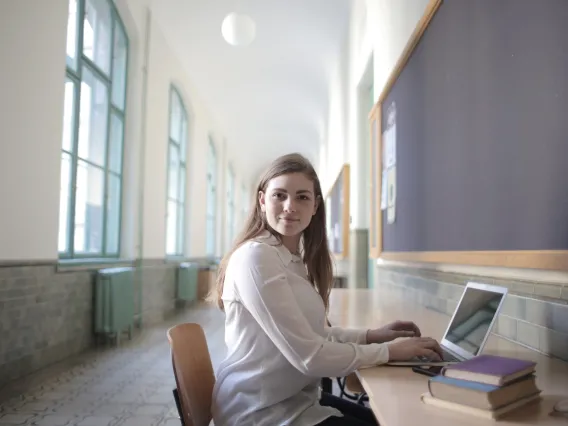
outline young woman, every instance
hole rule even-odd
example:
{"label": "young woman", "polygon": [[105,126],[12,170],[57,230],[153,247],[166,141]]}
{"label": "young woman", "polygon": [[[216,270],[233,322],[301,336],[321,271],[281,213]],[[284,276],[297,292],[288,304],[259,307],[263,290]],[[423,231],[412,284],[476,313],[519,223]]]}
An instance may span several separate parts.
{"label": "young woman", "polygon": [[[226,315],[225,339],[228,350],[227,356],[218,368],[213,398],[213,418],[216,426],[337,425],[377,425],[371,411],[361,406],[328,394],[320,395],[319,385],[322,377],[343,377],[363,366],[381,364],[393,359],[406,360],[422,354],[439,360],[440,348],[435,340],[421,337],[418,327],[410,322],[396,322],[382,328],[371,330],[344,329],[326,326],[326,314],[332,282],[332,264],[327,242],[324,203],[319,180],[310,162],[297,153],[278,158],[273,162],[259,183],[256,200],[243,232],[220,266],[217,284],[216,302]],[[411,338],[389,343],[385,343],[402,336]]]}

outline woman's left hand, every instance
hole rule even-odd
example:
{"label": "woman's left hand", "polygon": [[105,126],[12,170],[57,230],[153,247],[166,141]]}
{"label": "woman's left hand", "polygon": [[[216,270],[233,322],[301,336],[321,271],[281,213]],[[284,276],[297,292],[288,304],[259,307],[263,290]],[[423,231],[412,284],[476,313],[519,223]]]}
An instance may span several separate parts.
{"label": "woman's left hand", "polygon": [[398,320],[377,329],[368,330],[367,335],[367,343],[383,343],[388,342],[400,337],[420,337],[421,334],[420,330],[416,324],[410,321],[402,321]]}

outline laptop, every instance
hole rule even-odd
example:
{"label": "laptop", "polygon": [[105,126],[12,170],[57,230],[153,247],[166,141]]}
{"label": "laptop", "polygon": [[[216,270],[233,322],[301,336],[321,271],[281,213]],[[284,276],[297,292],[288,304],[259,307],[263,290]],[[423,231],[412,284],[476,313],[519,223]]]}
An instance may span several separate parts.
{"label": "laptop", "polygon": [[441,366],[459,362],[472,358],[480,354],[488,338],[508,292],[507,288],[485,284],[469,282],[466,286],[440,343],[443,354],[443,361],[431,361],[425,357],[420,357],[407,361],[391,361],[386,365],[411,366]]}

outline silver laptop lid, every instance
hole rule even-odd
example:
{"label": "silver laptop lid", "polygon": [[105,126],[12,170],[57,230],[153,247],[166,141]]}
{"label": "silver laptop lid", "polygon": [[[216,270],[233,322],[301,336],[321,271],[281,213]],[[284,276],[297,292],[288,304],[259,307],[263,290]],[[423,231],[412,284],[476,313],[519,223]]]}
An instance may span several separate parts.
{"label": "silver laptop lid", "polygon": [[484,346],[508,292],[507,288],[478,283],[469,282],[466,287],[444,335],[441,344],[465,359],[469,359],[479,354]]}

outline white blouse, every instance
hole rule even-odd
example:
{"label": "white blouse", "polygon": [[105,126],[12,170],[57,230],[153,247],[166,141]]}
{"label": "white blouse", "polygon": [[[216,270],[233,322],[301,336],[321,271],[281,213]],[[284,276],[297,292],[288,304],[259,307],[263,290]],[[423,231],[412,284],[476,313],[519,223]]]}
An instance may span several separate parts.
{"label": "white blouse", "polygon": [[366,331],[327,326],[324,305],[319,295],[307,278],[306,268],[301,259],[290,252],[272,235],[267,231],[254,241],[246,242],[233,253],[227,266],[222,297],[226,314],[225,339],[228,351],[226,357],[217,370],[213,399],[213,418],[216,426],[252,425],[256,426],[275,425],[312,426],[333,415],[341,416],[339,410],[319,405],[320,390],[319,385],[322,377],[343,377],[362,367],[386,363],[389,357],[387,344],[366,344]]}

